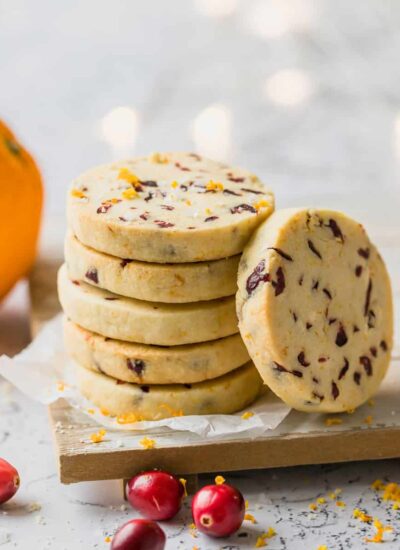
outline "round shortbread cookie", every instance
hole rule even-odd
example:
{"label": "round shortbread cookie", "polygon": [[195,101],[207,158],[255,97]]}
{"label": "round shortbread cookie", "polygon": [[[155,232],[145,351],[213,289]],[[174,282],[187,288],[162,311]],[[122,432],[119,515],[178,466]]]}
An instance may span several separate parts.
{"label": "round shortbread cookie", "polygon": [[82,243],[95,249],[120,258],[161,263],[181,263],[213,260],[228,257],[240,253],[254,230],[274,210],[274,198],[272,192],[265,187],[257,177],[242,169],[230,167],[194,154],[182,153],[168,153],[128,160],[98,167],[84,173],[73,182],[68,195],[67,207],[69,224],[75,234]]}
{"label": "round shortbread cookie", "polygon": [[141,301],[116,295],[83,282],[69,279],[65,265],[60,268],[58,280],[58,289],[60,301],[67,317],[82,327],[107,337],[133,342],[165,346],[202,342],[221,338],[238,332],[234,296],[211,301],[182,304],[166,304]]}
{"label": "round shortbread cookie", "polygon": [[65,320],[64,327],[64,337],[66,349],[72,358],[84,367],[130,383],[147,384],[161,384],[196,383],[221,376],[239,367],[249,361],[249,356],[246,348],[239,334],[200,344],[188,344],[183,346],[163,347],[124,342],[107,338],[82,328],[70,321]]}
{"label": "round shortbread cookie", "polygon": [[224,259],[207,262],[202,262],[182,264],[160,264],[121,259],[97,251],[84,245],[73,235],[69,234],[66,239],[65,246],[65,257],[70,278],[85,281],[117,294],[142,300],[169,303],[183,303],[210,300],[235,294],[237,289],[237,273],[240,256],[238,255]]}
{"label": "round shortbread cookie", "polygon": [[377,391],[389,365],[393,336],[393,318],[390,280],[383,261],[361,225],[341,213],[325,210],[290,209],[277,212],[259,228],[247,246],[240,262],[237,301],[240,331],[251,356],[266,384],[286,403],[296,409],[306,411],[340,412],[358,407]]}
{"label": "round shortbread cookie", "polygon": [[83,395],[98,407],[105,409],[113,416],[128,415],[134,415],[137,420],[157,420],[171,416],[217,414],[231,414],[244,408],[254,401],[260,393],[262,386],[262,379],[253,364],[249,363],[229,373],[217,378],[196,384],[154,385],[141,385],[125,383],[76,365],[78,388]]}

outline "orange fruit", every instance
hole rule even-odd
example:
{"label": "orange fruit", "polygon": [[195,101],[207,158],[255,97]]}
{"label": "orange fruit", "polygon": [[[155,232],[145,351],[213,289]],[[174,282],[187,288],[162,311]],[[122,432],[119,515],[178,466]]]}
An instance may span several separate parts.
{"label": "orange fruit", "polygon": [[19,279],[28,273],[35,259],[40,223],[43,200],[43,187],[41,175],[33,158],[18,141],[9,128],[0,119],[0,299],[4,297]]}

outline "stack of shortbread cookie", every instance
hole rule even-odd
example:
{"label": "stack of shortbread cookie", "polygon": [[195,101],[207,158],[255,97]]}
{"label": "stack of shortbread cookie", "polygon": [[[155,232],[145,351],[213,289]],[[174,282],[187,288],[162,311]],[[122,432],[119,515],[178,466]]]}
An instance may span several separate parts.
{"label": "stack of shortbread cookie", "polygon": [[258,396],[262,382],[239,335],[234,296],[237,286],[237,270],[240,254],[253,232],[274,210],[274,195],[265,188],[258,178],[244,170],[229,167],[194,154],[170,153],[135,159],[103,166],[88,171],[73,182],[68,198],[69,232],[65,248],[66,263],[59,272],[59,296],[66,315],[65,336],[67,350],[75,361],[80,391],[95,404],[112,415],[133,419],[156,419],[176,415],[230,413],[243,409]]}

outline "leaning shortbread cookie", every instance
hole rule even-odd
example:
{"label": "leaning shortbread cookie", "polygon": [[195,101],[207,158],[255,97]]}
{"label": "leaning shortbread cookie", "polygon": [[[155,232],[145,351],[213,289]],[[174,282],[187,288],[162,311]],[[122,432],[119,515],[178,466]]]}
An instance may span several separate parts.
{"label": "leaning shortbread cookie", "polygon": [[85,281],[117,294],[142,300],[169,303],[180,303],[210,300],[235,294],[237,287],[237,272],[240,255],[208,262],[202,262],[171,264],[149,263],[117,258],[97,251],[84,245],[73,235],[69,233],[65,242],[65,258],[70,278]]}
{"label": "leaning shortbread cookie", "polygon": [[259,228],[247,246],[240,262],[237,299],[237,309],[241,334],[252,358],[267,385],[289,405],[298,410],[336,412],[352,409],[364,403],[378,388],[389,365],[393,334],[392,298],[389,277],[382,259],[361,225],[341,213],[325,210],[289,209],[277,212]]}
{"label": "leaning shortbread cookie", "polygon": [[254,230],[274,210],[274,198],[272,192],[265,187],[257,177],[242,169],[231,167],[190,153],[169,153],[128,160],[98,167],[84,173],[73,182],[68,196],[67,211],[70,228],[82,243],[95,249],[120,258],[161,263],[183,263],[220,259],[240,253]]}
{"label": "leaning shortbread cookie", "polygon": [[210,301],[181,304],[166,304],[155,302],[147,302],[119,296],[83,282],[69,279],[65,265],[59,270],[58,285],[59,298],[66,316],[82,327],[107,337],[134,342],[164,346],[202,342],[224,337],[238,332],[234,296]]}
{"label": "leaning shortbread cookie", "polygon": [[81,393],[94,404],[114,416],[134,416],[136,420],[157,420],[171,416],[217,414],[229,414],[239,411],[254,401],[260,393],[262,386],[262,379],[253,364],[250,362],[234,371],[218,378],[195,384],[165,385],[141,385],[125,383],[76,365],[78,387]]}
{"label": "leaning shortbread cookie", "polygon": [[249,355],[240,335],[237,334],[209,342],[179,346],[164,347],[124,342],[107,338],[86,330],[65,319],[64,328],[65,346],[70,356],[82,366],[126,382],[144,384],[160,384],[195,383],[218,377],[239,367],[249,361]]}

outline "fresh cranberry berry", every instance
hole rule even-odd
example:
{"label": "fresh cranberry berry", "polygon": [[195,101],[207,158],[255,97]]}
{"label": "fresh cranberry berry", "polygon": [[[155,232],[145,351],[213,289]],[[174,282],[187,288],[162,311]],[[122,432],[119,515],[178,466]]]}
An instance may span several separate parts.
{"label": "fresh cranberry berry", "polygon": [[184,488],[181,482],[175,477],[167,472],[159,471],[149,471],[137,475],[128,482],[127,489],[127,497],[131,505],[146,517],[153,520],[166,520],[170,519],[176,515],[180,508],[184,492]]}
{"label": "fresh cranberry berry", "polygon": [[5,460],[0,458],[0,504],[4,503],[13,497],[17,491],[19,487],[20,483],[20,478],[18,473],[16,469],[10,464]]}
{"label": "fresh cranberry berry", "polygon": [[243,521],[245,513],[245,502],[241,493],[235,488],[226,484],[205,486],[197,492],[192,501],[192,513],[195,524],[198,530],[208,535],[216,537],[225,537],[233,534],[239,529]]}
{"label": "fresh cranberry berry", "polygon": [[113,538],[111,546],[111,550],[164,550],[166,541],[166,537],[164,531],[153,521],[142,519],[132,519],[118,529]]}

